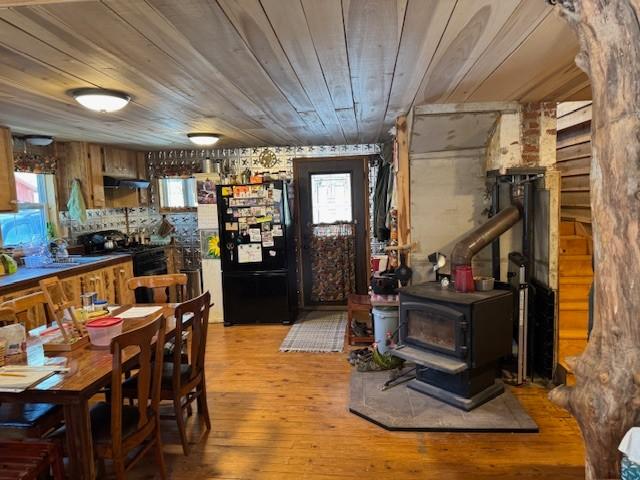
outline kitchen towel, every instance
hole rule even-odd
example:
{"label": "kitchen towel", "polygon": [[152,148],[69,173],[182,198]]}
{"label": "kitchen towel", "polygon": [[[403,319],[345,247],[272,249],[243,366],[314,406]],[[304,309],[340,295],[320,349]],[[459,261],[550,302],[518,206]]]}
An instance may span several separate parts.
{"label": "kitchen towel", "polygon": [[87,215],[85,202],[82,193],[80,181],[78,179],[74,179],[72,183],[71,192],[67,203],[68,213],[70,218],[84,224],[87,222]]}

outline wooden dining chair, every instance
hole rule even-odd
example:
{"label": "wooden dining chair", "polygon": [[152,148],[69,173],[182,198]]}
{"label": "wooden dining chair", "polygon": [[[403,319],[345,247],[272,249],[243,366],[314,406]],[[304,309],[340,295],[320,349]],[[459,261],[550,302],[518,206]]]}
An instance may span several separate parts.
{"label": "wooden dining chair", "polygon": [[[162,365],[151,360],[162,355],[166,323],[163,315],[159,315],[153,320],[141,327],[114,337],[111,342],[112,364],[112,372],[109,402],[99,402],[93,406],[90,412],[91,427],[96,457],[103,462],[109,459],[113,464],[115,477],[119,480],[125,479],[125,473],[145,455],[152,447],[155,451],[157,464],[162,478],[166,479],[166,473],[159,428],[159,411]],[[124,405],[122,378],[125,371],[125,363],[131,356],[131,348],[139,352],[137,380],[135,391],[136,405]],[[67,432],[63,426],[51,438],[61,438]]]}
{"label": "wooden dining chair", "polygon": [[38,480],[44,475],[52,474],[53,480],[64,480],[65,476],[62,455],[60,449],[56,444],[49,442],[32,442],[0,441],[0,480]]}
{"label": "wooden dining chair", "polygon": [[[173,301],[183,301],[185,296],[185,290],[187,283],[187,276],[184,274],[166,274],[162,275],[156,275],[133,277],[127,281],[127,288],[135,293],[139,289],[149,289],[152,293],[151,297],[147,299],[147,303],[169,303]],[[172,293],[171,289],[175,290]]]}
{"label": "wooden dining chair", "polygon": [[[189,450],[186,434],[184,411],[190,412],[191,404],[197,400],[198,413],[203,416],[207,430],[211,429],[206,393],[205,370],[205,357],[210,306],[210,293],[206,292],[198,297],[178,305],[175,310],[176,327],[175,332],[175,346],[172,360],[164,362],[162,373],[162,384],[160,396],[161,400],[173,401],[175,417],[179,431],[184,454],[188,456]],[[191,339],[187,363],[184,363],[184,338],[182,334],[186,318],[191,322]],[[123,383],[125,396],[132,396],[135,392],[139,374]]]}
{"label": "wooden dining chair", "polygon": [[33,293],[18,297],[4,302],[0,304],[0,310],[10,309],[14,312],[14,316],[18,323],[22,323],[28,331],[43,325],[50,325],[53,320],[49,314],[46,297],[42,291],[38,291]]}
{"label": "wooden dining chair", "polygon": [[13,324],[18,322],[15,310],[10,307],[0,307],[0,327]]}
{"label": "wooden dining chair", "polygon": [[[67,315],[71,320],[74,328],[79,335],[87,335],[85,327],[77,318],[75,312],[75,306],[73,302],[67,298],[63,285],[58,277],[51,277],[40,280],[39,284],[45,297],[50,317],[56,320],[59,327]],[[65,330],[63,334],[67,333]]]}
{"label": "wooden dining chair", "polygon": [[[60,425],[63,418],[62,408],[58,405],[45,403],[21,403],[5,402],[0,404],[0,428],[3,438],[8,439],[40,438]],[[38,326],[42,323],[50,324],[45,294],[40,291],[10,300],[0,304],[0,321],[23,324],[27,331]]]}

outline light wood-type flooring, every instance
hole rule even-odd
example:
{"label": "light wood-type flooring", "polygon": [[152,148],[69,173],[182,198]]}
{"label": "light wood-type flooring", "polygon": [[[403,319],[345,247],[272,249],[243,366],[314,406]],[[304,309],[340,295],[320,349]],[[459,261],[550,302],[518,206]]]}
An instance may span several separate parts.
{"label": "light wood-type flooring", "polygon": [[[189,457],[183,456],[174,422],[169,420],[163,422],[164,451],[171,479],[297,480],[378,479],[400,480],[421,479],[584,479],[582,440],[576,424],[568,414],[548,401],[546,389],[536,386],[513,388],[515,394],[540,427],[540,434],[468,434],[388,432],[348,412],[349,367],[345,354],[279,353],[278,348],[289,328],[281,326],[248,326],[226,328],[213,324],[209,331],[207,362],[209,405],[212,416],[212,431],[206,436],[196,415],[187,421],[193,447]],[[154,478],[154,461],[150,455],[131,471],[130,478],[142,479]]]}

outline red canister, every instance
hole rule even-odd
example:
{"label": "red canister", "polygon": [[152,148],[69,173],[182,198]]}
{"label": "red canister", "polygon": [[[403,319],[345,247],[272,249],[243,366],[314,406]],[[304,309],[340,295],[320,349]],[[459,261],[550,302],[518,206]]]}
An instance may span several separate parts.
{"label": "red canister", "polygon": [[462,266],[458,266],[455,271],[454,278],[455,287],[456,291],[463,293],[471,292],[475,291],[473,275],[472,268],[470,265],[464,265]]}

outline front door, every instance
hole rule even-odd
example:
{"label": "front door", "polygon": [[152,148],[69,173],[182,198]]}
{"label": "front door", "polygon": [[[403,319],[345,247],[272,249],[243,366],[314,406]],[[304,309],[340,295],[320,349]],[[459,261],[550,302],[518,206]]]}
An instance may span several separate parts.
{"label": "front door", "polygon": [[298,236],[301,246],[301,279],[304,306],[335,305],[345,305],[349,293],[367,293],[367,270],[369,246],[367,194],[368,190],[368,157],[352,157],[334,158],[300,159],[293,160],[298,210]]}

